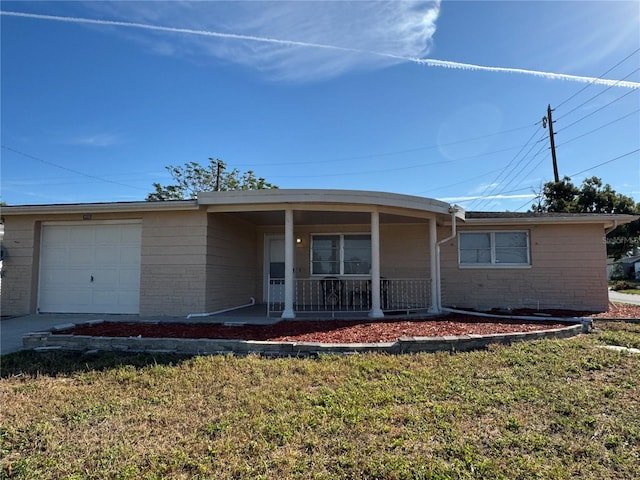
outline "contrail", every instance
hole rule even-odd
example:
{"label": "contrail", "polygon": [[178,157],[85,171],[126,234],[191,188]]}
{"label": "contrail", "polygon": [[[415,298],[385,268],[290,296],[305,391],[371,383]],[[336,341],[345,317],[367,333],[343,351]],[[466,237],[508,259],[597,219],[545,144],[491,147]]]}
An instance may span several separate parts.
{"label": "contrail", "polygon": [[267,43],[296,47],[312,48],[365,54],[394,59],[434,67],[478,71],[521,74],[555,80],[560,80],[636,89],[640,89],[640,82],[626,81],[548,72],[518,68],[485,66],[451,61],[401,56],[387,53],[309,42],[287,40],[249,35],[228,33],[153,25],[131,22],[48,15],[8,11],[0,11],[1,15],[65,22],[135,28],[175,33]]}

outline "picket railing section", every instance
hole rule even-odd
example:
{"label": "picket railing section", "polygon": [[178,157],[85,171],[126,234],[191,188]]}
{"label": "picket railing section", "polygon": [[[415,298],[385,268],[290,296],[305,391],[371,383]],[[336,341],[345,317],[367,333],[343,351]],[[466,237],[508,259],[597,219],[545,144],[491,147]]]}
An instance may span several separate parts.
{"label": "picket railing section", "polygon": [[[371,308],[371,281],[367,279],[351,279],[332,277],[312,278],[296,279],[294,289],[294,312],[318,313],[329,312],[368,312]],[[383,278],[380,282],[381,309],[386,312],[408,312],[430,308],[431,303],[430,292],[430,278]],[[270,277],[267,302],[269,315],[284,311],[284,279]]]}

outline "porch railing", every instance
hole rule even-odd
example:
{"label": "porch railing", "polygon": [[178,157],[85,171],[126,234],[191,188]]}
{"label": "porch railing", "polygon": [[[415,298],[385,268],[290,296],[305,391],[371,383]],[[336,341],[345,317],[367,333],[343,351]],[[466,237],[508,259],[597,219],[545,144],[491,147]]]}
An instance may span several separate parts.
{"label": "porch railing", "polygon": [[[368,312],[371,308],[371,280],[365,279],[349,279],[333,277],[311,278],[295,279],[294,292],[294,312],[316,313],[331,312]],[[429,308],[431,304],[431,278],[385,278],[380,280],[380,293],[381,307],[384,312],[407,312]],[[284,310],[284,278],[270,278],[267,297],[268,315],[279,313]]]}

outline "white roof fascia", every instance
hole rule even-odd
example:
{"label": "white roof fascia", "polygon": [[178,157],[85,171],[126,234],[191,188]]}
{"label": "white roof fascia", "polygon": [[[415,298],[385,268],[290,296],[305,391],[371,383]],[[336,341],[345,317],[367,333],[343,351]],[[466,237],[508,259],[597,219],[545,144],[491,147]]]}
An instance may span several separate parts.
{"label": "white roof fascia", "polygon": [[[391,193],[353,190],[290,189],[271,189],[263,190],[212,192],[198,192],[198,204],[210,206],[209,211],[222,211],[230,206],[251,205],[251,210],[256,210],[258,206],[273,205],[279,208],[284,205],[307,205],[311,204],[334,205],[356,205],[391,207],[450,215],[451,204],[430,198]],[[457,213],[464,220],[464,209]],[[232,207],[237,211],[237,207]]]}
{"label": "white roof fascia", "polygon": [[197,210],[199,206],[196,200],[186,200],[182,201],[156,201],[99,203],[69,204],[33,205],[4,206],[0,209],[3,216],[16,215],[32,215],[55,214],[78,213],[110,213],[133,212],[158,211]]}
{"label": "white roof fascia", "polygon": [[465,222],[467,226],[508,225],[554,224],[603,224],[606,228],[615,224],[618,226],[634,221],[640,218],[639,216],[622,214],[593,214],[591,215],[567,216],[568,217],[560,216],[547,217],[541,216],[536,217],[504,218],[467,218]]}

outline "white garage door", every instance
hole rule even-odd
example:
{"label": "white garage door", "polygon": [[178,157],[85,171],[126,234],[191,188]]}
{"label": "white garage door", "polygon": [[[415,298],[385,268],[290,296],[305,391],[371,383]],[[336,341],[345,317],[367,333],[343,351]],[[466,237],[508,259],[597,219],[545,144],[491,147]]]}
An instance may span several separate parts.
{"label": "white garage door", "polygon": [[141,241],[141,223],[110,223],[84,224],[46,224],[42,226],[39,295],[39,311],[43,313],[102,313],[139,314]]}

